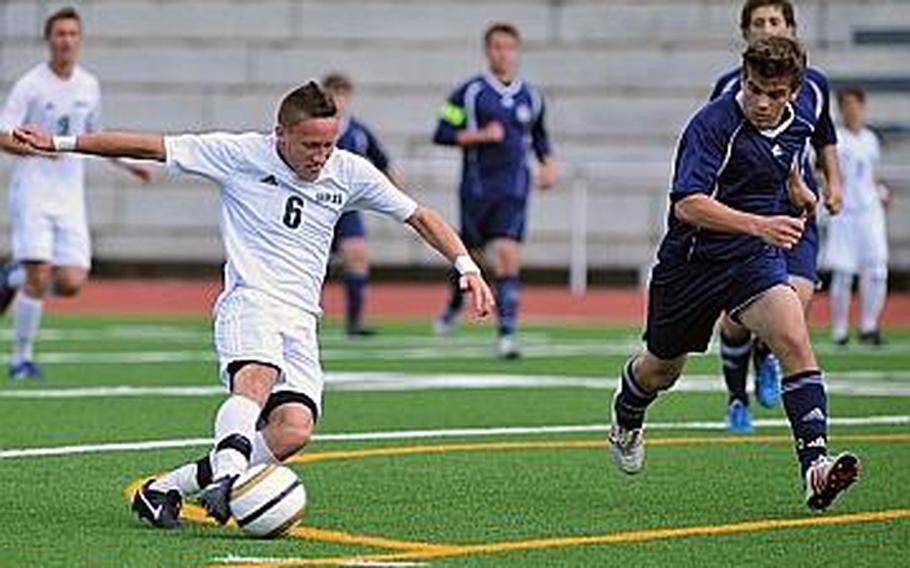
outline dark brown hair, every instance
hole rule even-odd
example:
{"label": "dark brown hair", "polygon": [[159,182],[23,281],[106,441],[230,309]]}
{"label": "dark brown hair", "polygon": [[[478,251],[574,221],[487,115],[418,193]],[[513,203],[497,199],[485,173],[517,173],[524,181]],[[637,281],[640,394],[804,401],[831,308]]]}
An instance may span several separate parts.
{"label": "dark brown hair", "polygon": [[286,95],[281,102],[278,112],[278,122],[281,126],[288,127],[308,118],[327,118],[334,117],[338,112],[331,96],[326,93],[315,81],[310,81]]}
{"label": "dark brown hair", "polygon": [[843,104],[844,100],[849,97],[855,97],[859,102],[864,104],[866,100],[866,96],[865,92],[861,87],[854,85],[850,85],[842,88],[837,91],[837,99],[839,104]]}
{"label": "dark brown hair", "polygon": [[485,45],[489,45],[493,36],[498,33],[506,34],[514,38],[516,41],[521,42],[521,36],[519,30],[512,24],[504,22],[497,22],[490,25],[486,30],[483,37]]}
{"label": "dark brown hair", "polygon": [[740,29],[744,34],[749,29],[751,24],[752,14],[756,9],[768,6],[779,7],[788,26],[795,29],[797,26],[796,22],[794,4],[789,0],[746,0],[742,8],[740,16]]}
{"label": "dark brown hair", "polygon": [[46,40],[50,38],[55,23],[64,20],[75,20],[81,26],[82,24],[80,15],[74,7],[64,7],[53,13],[45,20],[44,29],[44,39]]}
{"label": "dark brown hair", "polygon": [[348,92],[353,91],[353,83],[347,75],[338,72],[334,72],[327,75],[322,79],[321,84],[322,88],[328,91],[344,91]]}
{"label": "dark brown hair", "polygon": [[783,37],[766,37],[751,43],[743,54],[743,68],[746,73],[755,73],[761,77],[766,79],[789,78],[794,90],[798,89],[805,77],[807,61],[806,53],[799,41]]}

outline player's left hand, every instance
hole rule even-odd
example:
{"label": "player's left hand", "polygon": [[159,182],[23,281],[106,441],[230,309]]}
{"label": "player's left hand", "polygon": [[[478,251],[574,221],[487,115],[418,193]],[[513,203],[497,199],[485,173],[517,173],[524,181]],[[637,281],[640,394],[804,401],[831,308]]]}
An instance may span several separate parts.
{"label": "player's left hand", "polygon": [[148,167],[136,164],[127,164],[126,168],[129,173],[144,183],[149,183],[152,178],[152,170]]}
{"label": "player's left hand", "polygon": [[479,273],[467,273],[459,277],[459,288],[470,296],[470,301],[475,317],[484,318],[488,316],[493,310],[495,306],[495,302],[493,294],[490,288]]}
{"label": "player's left hand", "polygon": [[545,160],[538,168],[536,184],[542,189],[547,190],[553,188],[557,181],[558,174],[555,162],[551,160]]}
{"label": "player's left hand", "polygon": [[792,172],[788,179],[788,192],[791,203],[798,209],[802,211],[804,216],[808,218],[815,215],[817,209],[818,199],[805,182],[802,177],[798,172]]}
{"label": "player's left hand", "polygon": [[43,131],[38,127],[34,125],[25,125],[12,130],[12,136],[16,141],[35,151],[41,152],[52,153],[56,151],[51,135]]}
{"label": "player's left hand", "polygon": [[837,215],[842,210],[843,204],[843,194],[841,186],[838,184],[830,184],[826,189],[824,193],[824,206],[831,215]]}

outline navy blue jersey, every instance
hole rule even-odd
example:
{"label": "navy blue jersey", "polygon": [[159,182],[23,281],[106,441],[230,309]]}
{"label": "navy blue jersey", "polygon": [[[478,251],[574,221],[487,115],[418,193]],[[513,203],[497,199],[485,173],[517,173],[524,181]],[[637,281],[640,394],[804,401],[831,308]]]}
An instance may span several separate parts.
{"label": "navy blue jersey", "polygon": [[525,196],[531,187],[527,156],[529,143],[538,159],[542,160],[552,152],[545,125],[545,106],[543,98],[537,90],[524,81],[517,79],[509,85],[504,85],[496,78],[486,73],[473,78],[454,91],[447,100],[434,135],[434,143],[455,146],[457,131],[464,129],[479,129],[491,122],[499,122],[505,130],[504,140],[499,143],[473,145],[464,148],[461,193],[473,196],[489,198]]}
{"label": "navy blue jersey", "polygon": [[336,143],[337,147],[360,155],[368,159],[379,170],[388,173],[390,162],[388,155],[381,144],[367,126],[352,117],[344,118],[341,127],[342,132]]}
{"label": "navy blue jersey", "polygon": [[[830,95],[827,77],[823,72],[813,67],[809,67],[795,104],[801,109],[801,115],[814,117],[816,122],[814,133],[810,141],[813,147],[818,150],[828,145],[832,145],[837,143],[836,129],[832,120],[830,110]],[[725,93],[737,94],[741,89],[741,80],[742,68],[740,67],[725,74],[717,81],[710,97],[712,101]],[[807,161],[803,165],[803,177],[807,184],[814,193],[818,194],[818,185],[811,166]]]}
{"label": "navy blue jersey", "polygon": [[[785,213],[789,208],[787,181],[789,171],[803,159],[806,141],[814,131],[814,118],[802,116],[800,108],[792,104],[787,105],[781,124],[773,130],[760,130],[747,120],[741,107],[740,95],[726,94],[702,107],[688,123],[678,145],[671,191],[671,203],[696,193],[703,193],[736,210],[766,216]],[[756,254],[768,245],[756,237],[711,231],[681,222],[671,206],[666,234],[658,252],[660,261],[714,260],[723,261],[741,259]]]}

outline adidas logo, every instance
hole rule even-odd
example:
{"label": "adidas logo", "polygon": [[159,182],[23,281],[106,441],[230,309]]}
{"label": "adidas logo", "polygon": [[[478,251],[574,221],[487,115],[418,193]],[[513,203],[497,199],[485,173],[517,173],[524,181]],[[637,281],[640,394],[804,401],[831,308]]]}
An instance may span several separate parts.
{"label": "adidas logo", "polygon": [[260,183],[276,186],[280,185],[279,184],[276,177],[273,175],[268,175],[260,180]]}
{"label": "adidas logo", "polygon": [[778,158],[782,156],[783,155],[783,151],[779,144],[775,144],[772,148],[771,151],[772,155],[776,158]]}
{"label": "adidas logo", "polygon": [[826,417],[823,411],[819,407],[815,407],[809,412],[801,418],[801,422],[821,421],[825,421]]}
{"label": "adidas logo", "polygon": [[806,443],[803,439],[798,439],[796,445],[797,449],[800,450],[808,448],[826,448],[827,446],[825,437],[820,436]]}

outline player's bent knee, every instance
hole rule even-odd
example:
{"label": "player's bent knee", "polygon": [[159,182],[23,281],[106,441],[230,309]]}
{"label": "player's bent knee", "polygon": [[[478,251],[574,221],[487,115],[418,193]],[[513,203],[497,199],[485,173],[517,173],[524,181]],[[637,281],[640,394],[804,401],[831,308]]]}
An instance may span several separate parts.
{"label": "player's bent knee", "polygon": [[741,340],[745,340],[749,337],[750,332],[747,328],[733,320],[728,314],[724,314],[720,321],[720,329],[723,336],[727,339],[732,341]]}
{"label": "player's bent knee", "polygon": [[271,411],[268,421],[267,432],[270,446],[278,458],[283,459],[298,452],[310,442],[312,437],[314,426],[313,414],[307,407],[301,404],[285,404]]}
{"label": "player's bent knee", "polygon": [[55,295],[63,297],[75,297],[80,291],[84,280],[77,280],[59,279],[54,284],[54,291]]}
{"label": "player's bent knee", "polygon": [[781,362],[786,372],[791,373],[817,367],[809,341],[808,336],[804,329],[783,329],[773,337],[770,343],[773,351]]}

